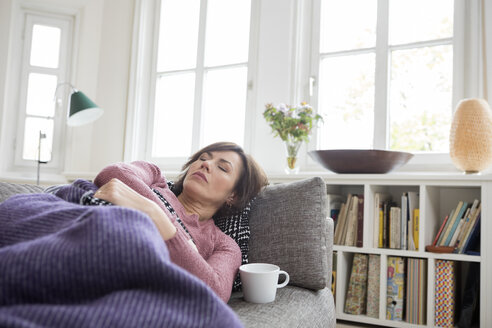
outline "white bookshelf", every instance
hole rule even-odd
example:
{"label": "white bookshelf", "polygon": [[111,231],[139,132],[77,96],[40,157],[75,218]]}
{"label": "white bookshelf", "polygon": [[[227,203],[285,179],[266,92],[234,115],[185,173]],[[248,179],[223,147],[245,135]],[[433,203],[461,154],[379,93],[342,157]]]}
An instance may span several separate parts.
{"label": "white bookshelf", "polygon": [[[287,182],[317,176],[322,177],[326,183],[328,192],[346,195],[350,193],[364,194],[363,247],[355,247],[335,245],[333,250],[337,252],[336,311],[337,319],[390,327],[434,327],[434,305],[435,261],[439,259],[456,261],[463,266],[471,262],[480,262],[480,327],[488,327],[492,322],[492,282],[489,278],[492,271],[492,238],[487,238],[486,232],[492,231],[492,223],[488,218],[492,210],[492,175],[468,175],[457,173],[420,174],[416,173],[364,174],[336,174],[321,172],[317,174],[301,174],[289,176],[270,176],[270,182]],[[420,326],[404,322],[386,320],[386,273],[388,256],[415,257],[427,260],[427,316],[426,325]],[[408,191],[417,191],[419,195],[420,220],[419,225],[419,249],[415,251],[381,248],[373,248],[374,194],[382,191],[390,193],[398,204],[402,193]],[[457,254],[444,254],[425,252],[425,246],[431,244],[444,218],[457,204],[460,199],[471,203],[475,198],[481,200],[481,225],[480,256]],[[353,256],[354,253],[379,254],[381,261],[379,318],[374,318],[363,315],[351,315],[343,312]]]}

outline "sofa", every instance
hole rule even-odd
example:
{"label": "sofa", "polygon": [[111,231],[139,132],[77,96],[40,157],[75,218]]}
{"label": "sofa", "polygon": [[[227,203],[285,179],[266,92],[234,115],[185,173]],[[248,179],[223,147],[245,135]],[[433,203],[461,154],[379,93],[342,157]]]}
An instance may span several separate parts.
{"label": "sofa", "polygon": [[[289,183],[269,185],[258,195],[252,205],[249,217],[250,233],[249,248],[249,263],[261,262],[276,264],[290,275],[289,285],[277,290],[275,302],[265,304],[254,304],[243,301],[241,292],[233,293],[228,303],[245,327],[335,327],[335,308],[333,296],[330,289],[331,279],[333,235],[333,220],[326,217],[327,209],[326,186],[321,178],[316,177]],[[0,203],[14,194],[43,192],[43,188],[35,185],[0,182]]]}

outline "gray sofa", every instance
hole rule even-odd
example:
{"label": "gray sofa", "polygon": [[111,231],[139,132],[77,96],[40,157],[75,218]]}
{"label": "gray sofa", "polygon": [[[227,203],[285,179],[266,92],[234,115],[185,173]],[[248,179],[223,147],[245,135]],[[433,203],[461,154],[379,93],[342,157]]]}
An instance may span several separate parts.
{"label": "gray sofa", "polygon": [[[252,207],[249,219],[251,232],[249,262],[263,262],[276,264],[290,275],[290,282],[288,286],[277,290],[276,301],[266,304],[254,304],[243,301],[241,293],[234,293],[228,304],[237,314],[246,327],[335,327],[335,308],[333,296],[329,288],[331,277],[333,234],[333,221],[326,217],[327,210],[326,187],[322,179],[317,177],[290,183],[271,185],[259,194]],[[41,192],[43,188],[31,185],[0,182],[0,203],[13,194]]]}

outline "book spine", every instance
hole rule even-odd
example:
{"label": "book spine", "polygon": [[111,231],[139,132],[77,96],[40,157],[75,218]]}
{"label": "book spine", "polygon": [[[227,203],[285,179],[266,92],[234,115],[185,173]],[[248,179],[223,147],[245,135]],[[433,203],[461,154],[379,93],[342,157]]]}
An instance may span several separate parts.
{"label": "book spine", "polygon": [[405,262],[402,257],[398,257],[388,256],[387,281],[387,295],[386,318],[390,320],[402,321],[403,319],[404,297],[405,285]]}
{"label": "book spine", "polygon": [[350,279],[347,294],[344,311],[345,313],[357,315],[365,313],[366,307],[367,283],[368,255],[356,253],[354,255]]}
{"label": "book spine", "polygon": [[367,302],[367,316],[375,318],[379,318],[379,312],[380,290],[380,255],[374,254],[369,254],[368,275],[368,279]]}
{"label": "book spine", "polygon": [[443,260],[436,260],[435,297],[435,326],[442,327],[453,327],[454,323],[455,301],[455,270],[453,261]]}
{"label": "book spine", "polygon": [[364,205],[364,200],[363,195],[359,195],[358,198],[357,220],[357,235],[356,246],[359,247],[363,247],[363,221],[364,223],[363,216],[364,208],[363,203]]}

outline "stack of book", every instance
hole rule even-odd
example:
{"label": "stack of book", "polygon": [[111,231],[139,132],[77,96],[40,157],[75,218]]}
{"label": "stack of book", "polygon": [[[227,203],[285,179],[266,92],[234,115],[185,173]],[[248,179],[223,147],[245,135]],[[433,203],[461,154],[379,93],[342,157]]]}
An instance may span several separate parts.
{"label": "stack of book", "polygon": [[363,207],[364,199],[363,195],[349,194],[348,193],[346,202],[341,204],[340,210],[336,221],[334,243],[338,245],[354,246],[361,247],[363,246]]}
{"label": "stack of book", "polygon": [[479,245],[478,245],[480,230],[481,204],[479,200],[475,199],[471,204],[465,201],[459,201],[456,207],[452,210],[450,214],[446,216],[437,233],[431,246],[427,247],[427,250],[444,252],[443,249],[447,249],[451,252],[463,254],[463,253],[475,255],[479,254]]}
{"label": "stack of book", "polygon": [[402,194],[401,199],[401,206],[391,199],[391,195],[384,193],[375,193],[374,202],[373,246],[380,248],[390,248],[408,250],[418,250],[419,240],[419,196],[417,192],[411,191]]}

